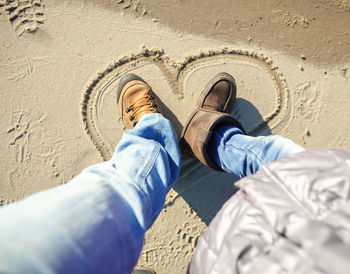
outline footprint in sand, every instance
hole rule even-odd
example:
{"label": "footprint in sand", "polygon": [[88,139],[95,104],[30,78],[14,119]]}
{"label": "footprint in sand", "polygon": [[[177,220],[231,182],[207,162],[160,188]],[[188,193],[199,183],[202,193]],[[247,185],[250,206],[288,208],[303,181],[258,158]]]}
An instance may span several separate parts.
{"label": "footprint in sand", "polygon": [[39,27],[39,25],[44,23],[44,6],[41,0],[0,0],[0,14],[5,13],[8,15],[8,18],[14,28],[16,34],[20,36],[25,32],[35,32]]}

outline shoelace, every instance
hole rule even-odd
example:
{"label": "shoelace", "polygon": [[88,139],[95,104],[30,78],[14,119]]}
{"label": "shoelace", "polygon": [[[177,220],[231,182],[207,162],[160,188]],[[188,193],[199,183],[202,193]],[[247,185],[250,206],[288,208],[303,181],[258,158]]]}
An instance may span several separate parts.
{"label": "shoelace", "polygon": [[157,105],[152,101],[154,98],[153,96],[145,94],[146,95],[141,96],[132,104],[127,108],[126,108],[125,112],[128,113],[132,110],[132,114],[130,117],[130,121],[134,121],[133,125],[134,127],[141,117],[140,114],[143,112],[150,112],[157,113],[157,108],[156,110]]}

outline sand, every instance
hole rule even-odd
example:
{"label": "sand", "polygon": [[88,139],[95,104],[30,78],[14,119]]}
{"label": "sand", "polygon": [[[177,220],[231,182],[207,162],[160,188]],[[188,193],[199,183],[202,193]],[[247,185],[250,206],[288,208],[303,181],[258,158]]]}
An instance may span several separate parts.
{"label": "sand", "polygon": [[[139,73],[152,86],[160,99],[166,116],[173,121],[176,131],[180,132],[192,105],[208,80],[217,72],[227,71],[236,78],[238,101],[233,112],[243,123],[251,135],[281,134],[308,148],[330,147],[350,149],[350,71],[350,2],[346,0],[280,1],[222,1],[218,4],[211,1],[175,1],[169,3],[154,0],[136,1],[38,1],[0,1],[0,64],[1,134],[0,151],[3,156],[0,162],[1,181],[0,186],[0,201],[2,205],[21,199],[32,193],[67,182],[87,166],[110,158],[114,148],[122,136],[123,128],[115,103],[115,88],[121,76],[129,72]],[[225,174],[213,172],[190,159],[184,159],[181,177],[168,195],[161,215],[145,237],[145,244],[138,264],[152,267],[159,273],[185,273],[199,236],[222,205],[235,192],[234,183],[238,178]]]}

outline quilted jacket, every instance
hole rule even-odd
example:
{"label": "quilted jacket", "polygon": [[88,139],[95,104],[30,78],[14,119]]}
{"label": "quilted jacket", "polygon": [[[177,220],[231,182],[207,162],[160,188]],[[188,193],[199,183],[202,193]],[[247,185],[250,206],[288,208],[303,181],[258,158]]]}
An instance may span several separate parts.
{"label": "quilted jacket", "polygon": [[265,274],[284,273],[350,273],[350,151],[334,150],[310,150],[289,156],[264,166],[254,175],[246,177],[237,183],[240,189],[235,195],[228,200],[209,226],[207,231],[200,239],[190,266],[190,273],[218,273],[223,274],[240,273]]}

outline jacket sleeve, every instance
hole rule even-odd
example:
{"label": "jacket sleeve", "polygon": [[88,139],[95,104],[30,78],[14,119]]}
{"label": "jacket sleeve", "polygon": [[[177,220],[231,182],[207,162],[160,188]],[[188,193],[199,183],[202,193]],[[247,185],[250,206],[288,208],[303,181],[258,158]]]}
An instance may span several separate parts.
{"label": "jacket sleeve", "polygon": [[292,155],[262,167],[257,174],[242,179],[238,184],[240,191],[226,203],[212,222],[208,230],[199,243],[191,264],[190,273],[349,273],[350,263],[348,259],[350,255],[350,152],[337,150],[314,150],[299,153]]}

